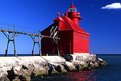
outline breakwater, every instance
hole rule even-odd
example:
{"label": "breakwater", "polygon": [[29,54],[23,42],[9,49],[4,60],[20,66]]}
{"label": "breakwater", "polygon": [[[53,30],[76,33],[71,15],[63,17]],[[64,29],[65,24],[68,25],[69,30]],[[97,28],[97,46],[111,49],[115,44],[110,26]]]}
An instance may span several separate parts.
{"label": "breakwater", "polygon": [[[87,56],[84,55],[82,59],[82,56],[76,58],[77,61],[73,60],[68,60],[67,62],[67,57],[65,60],[63,57],[59,56],[32,56],[10,57],[0,57],[0,81],[28,81],[32,80],[34,81],[35,78],[40,77],[41,77],[53,74],[63,73],[73,71],[89,70],[91,69],[101,67],[105,65],[106,64],[105,61],[104,61],[100,58],[96,59],[96,56],[87,55]],[[74,57],[73,55],[72,57]]]}

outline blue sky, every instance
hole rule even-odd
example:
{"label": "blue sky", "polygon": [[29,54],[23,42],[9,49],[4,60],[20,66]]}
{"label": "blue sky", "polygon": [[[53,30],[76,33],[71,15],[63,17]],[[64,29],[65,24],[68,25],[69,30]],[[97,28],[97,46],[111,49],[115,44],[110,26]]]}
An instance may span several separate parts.
{"label": "blue sky", "polygon": [[[121,54],[121,10],[120,6],[121,0],[73,0],[73,4],[74,3],[84,20],[80,21],[80,25],[87,31],[89,32],[91,36],[90,39],[90,45],[91,51],[92,53],[109,54]],[[4,26],[10,24],[14,24],[16,25],[15,30],[20,31],[30,32],[34,33],[38,33],[38,31],[41,31],[51,24],[53,23],[53,19],[56,18],[58,10],[62,15],[66,10],[67,10],[70,5],[72,1],[72,0],[0,0],[0,26],[1,24],[0,29],[15,29],[11,26],[12,27],[8,27]],[[16,36],[17,53],[28,54],[26,53],[31,53],[32,45],[33,43],[30,37],[21,35]],[[4,53],[6,46],[7,40],[3,34],[1,32],[0,35],[0,53]],[[9,48],[9,53],[12,53],[13,51],[13,47],[11,44]],[[36,52],[38,52],[37,47],[36,45]]]}

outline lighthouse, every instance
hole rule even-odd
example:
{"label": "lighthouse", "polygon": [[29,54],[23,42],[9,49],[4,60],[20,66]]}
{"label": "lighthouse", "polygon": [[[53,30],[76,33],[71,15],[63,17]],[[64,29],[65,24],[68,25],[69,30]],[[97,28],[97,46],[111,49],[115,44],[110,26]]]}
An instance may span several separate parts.
{"label": "lighthouse", "polygon": [[58,33],[58,37],[60,38],[57,42],[59,43],[57,44],[55,43],[53,39],[43,38],[41,42],[42,45],[41,46],[42,53],[43,55],[45,54],[56,55],[58,50],[60,54],[60,55],[71,54],[89,54],[90,50],[89,40],[90,36],[90,34],[86,31],[79,25],[79,21],[83,20],[82,19],[79,12],[78,13],[77,9],[74,4],[71,4],[71,5],[67,10],[64,15],[60,16],[60,14],[59,12],[56,18],[55,18],[53,23],[40,33],[44,34],[42,35],[46,35],[50,36],[51,34],[51,30],[56,29],[57,29]]}

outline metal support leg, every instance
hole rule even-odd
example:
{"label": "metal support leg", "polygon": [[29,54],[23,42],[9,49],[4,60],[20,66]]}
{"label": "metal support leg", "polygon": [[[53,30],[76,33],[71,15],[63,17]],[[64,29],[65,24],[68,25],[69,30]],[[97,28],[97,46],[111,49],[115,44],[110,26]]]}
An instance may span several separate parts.
{"label": "metal support leg", "polygon": [[16,53],[15,41],[16,40],[13,40],[14,50],[14,56],[17,56]]}
{"label": "metal support leg", "polygon": [[39,43],[39,54],[41,57],[41,47]]}
{"label": "metal support leg", "polygon": [[38,44],[39,48],[39,55],[41,55],[40,44],[38,42],[34,42],[33,45],[32,52],[32,56],[34,56],[35,45]]}
{"label": "metal support leg", "polygon": [[39,34],[39,37],[31,36],[32,39],[34,43],[33,44],[32,52],[32,56],[34,56],[35,44],[38,44],[39,49],[38,47],[39,51],[39,55],[41,55],[41,40],[40,42],[41,39]]}
{"label": "metal support leg", "polygon": [[34,42],[32,50],[32,56],[34,56],[34,52],[35,42]]}
{"label": "metal support leg", "polygon": [[7,40],[8,40],[7,45],[5,52],[5,56],[8,56],[8,51],[9,43],[12,41],[14,48],[14,56],[17,56],[16,53],[15,40],[16,33],[14,32],[10,32],[5,30],[4,32],[2,29],[2,33],[6,36]]}
{"label": "metal support leg", "polygon": [[39,33],[38,41],[39,49],[39,55],[41,56],[42,55],[41,50],[41,39],[43,39],[39,36],[41,36],[41,33]]}
{"label": "metal support leg", "polygon": [[8,39],[7,46],[7,47],[5,51],[5,56],[8,56],[8,49],[9,43],[10,41]]}

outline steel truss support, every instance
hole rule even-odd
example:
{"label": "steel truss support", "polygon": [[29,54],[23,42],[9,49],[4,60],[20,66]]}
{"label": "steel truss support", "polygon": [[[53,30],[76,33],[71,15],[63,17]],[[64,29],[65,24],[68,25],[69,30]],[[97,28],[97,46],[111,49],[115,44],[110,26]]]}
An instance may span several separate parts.
{"label": "steel truss support", "polygon": [[57,55],[60,56],[59,48],[59,44],[58,43],[59,39],[54,39],[57,38],[58,38],[59,28],[58,26],[53,26],[50,30],[50,36],[53,40],[55,42],[57,49],[56,47],[57,51]]}
{"label": "steel truss support", "polygon": [[40,33],[39,36],[29,36],[32,38],[33,42],[32,55],[33,56],[34,56],[35,46],[37,44],[39,48],[39,54],[41,57],[41,40],[43,37],[42,38]]}
{"label": "steel truss support", "polygon": [[16,54],[16,50],[15,41],[16,33],[15,32],[11,32],[5,31],[7,32],[3,31],[2,32],[5,36],[6,37],[8,42],[7,41],[7,46],[5,52],[5,56],[8,56],[8,51],[9,43],[12,42],[14,47],[14,56],[18,56]]}
{"label": "steel truss support", "polygon": [[48,38],[53,39],[56,45],[57,45],[57,49],[58,55],[60,55],[59,52],[58,40],[61,38],[58,38],[58,26],[54,27],[56,26],[53,26],[50,31],[50,36],[42,35],[40,34],[42,33],[36,34],[35,34],[24,32],[20,32],[12,30],[4,30],[0,29],[0,33],[1,32],[6,36],[7,40],[8,40],[7,45],[5,52],[5,56],[8,56],[8,51],[9,43],[12,42],[14,47],[14,56],[18,56],[16,54],[16,50],[15,39],[16,35],[21,35],[19,34],[30,36],[32,39],[34,43],[33,42],[32,55],[34,55],[34,49],[36,44],[38,44],[39,48],[39,55],[41,55],[41,39],[44,38]]}

